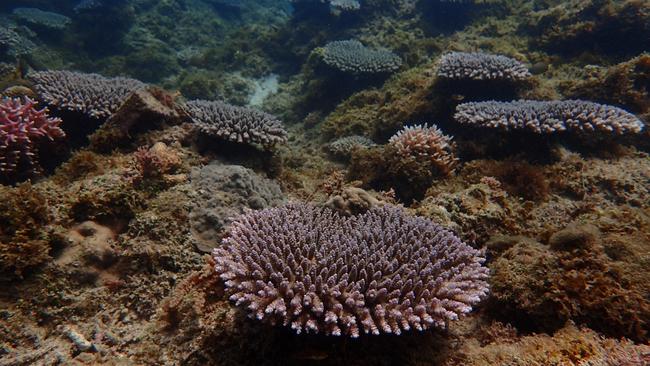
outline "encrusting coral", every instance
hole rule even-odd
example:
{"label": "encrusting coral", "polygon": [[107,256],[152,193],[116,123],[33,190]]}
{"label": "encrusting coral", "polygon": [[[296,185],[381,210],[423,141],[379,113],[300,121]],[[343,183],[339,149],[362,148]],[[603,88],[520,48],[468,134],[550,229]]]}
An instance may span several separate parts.
{"label": "encrusting coral", "polygon": [[245,308],[253,318],[292,327],[297,333],[308,332],[357,337],[362,333],[400,333],[411,329],[422,330],[434,327],[440,327],[466,313],[487,294],[487,269],[481,265],[484,260],[480,252],[463,243],[449,231],[425,219],[411,216],[398,207],[384,206],[373,208],[357,216],[345,217],[329,209],[303,204],[295,204],[248,213],[235,220],[222,246],[214,250],[215,270],[224,281],[231,300]]}
{"label": "encrusting coral", "polygon": [[279,185],[274,181],[259,175],[251,170],[239,165],[225,165],[214,162],[201,168],[194,168],[190,176],[193,186],[197,193],[190,214],[189,221],[196,248],[203,252],[209,252],[219,244],[227,228],[235,217],[249,209],[259,209],[282,204],[285,198]]}

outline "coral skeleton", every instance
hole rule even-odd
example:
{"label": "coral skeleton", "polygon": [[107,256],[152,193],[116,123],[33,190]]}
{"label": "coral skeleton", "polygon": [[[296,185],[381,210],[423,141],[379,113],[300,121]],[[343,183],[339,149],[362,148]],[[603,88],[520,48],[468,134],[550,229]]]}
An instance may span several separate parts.
{"label": "coral skeleton", "polygon": [[347,217],[327,208],[304,204],[291,204],[286,206],[250,212],[241,216],[233,222],[223,245],[214,250],[215,269],[229,291],[231,301],[247,310],[252,318],[291,327],[298,334],[303,332],[356,337],[363,333],[375,334],[386,333],[400,334],[411,329],[423,330],[435,327],[444,328],[446,324],[469,312],[488,292],[488,269],[481,265],[484,261],[482,253],[464,243],[448,230],[426,219],[409,215],[401,207],[385,205],[372,208],[363,214]]}

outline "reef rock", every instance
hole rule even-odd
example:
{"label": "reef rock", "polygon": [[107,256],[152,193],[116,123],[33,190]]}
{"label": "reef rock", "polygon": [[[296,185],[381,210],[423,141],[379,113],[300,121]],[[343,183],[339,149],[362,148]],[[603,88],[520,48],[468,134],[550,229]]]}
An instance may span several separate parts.
{"label": "reef rock", "polygon": [[204,167],[194,169],[191,174],[191,180],[197,194],[190,216],[190,223],[195,244],[200,251],[209,252],[218,244],[225,230],[234,218],[250,209],[260,209],[281,204],[285,199],[279,186],[276,182],[260,176],[251,170],[239,165],[225,165],[214,162]]}

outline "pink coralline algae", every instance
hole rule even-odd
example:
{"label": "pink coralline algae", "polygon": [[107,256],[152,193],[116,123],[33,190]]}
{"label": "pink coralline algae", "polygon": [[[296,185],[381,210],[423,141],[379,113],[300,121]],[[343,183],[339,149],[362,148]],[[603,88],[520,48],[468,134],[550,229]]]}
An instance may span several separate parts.
{"label": "pink coralline algae", "polygon": [[24,99],[18,98],[4,98],[0,103],[0,176],[9,174],[15,171],[19,165],[37,169],[38,165],[35,159],[38,147],[44,141],[51,141],[66,136],[59,126],[61,119],[49,117],[46,108],[36,109],[36,102],[26,97]]}
{"label": "pink coralline algae", "polygon": [[482,253],[464,243],[448,230],[424,218],[409,215],[401,208],[387,205],[373,208],[360,215],[347,217],[327,208],[304,204],[292,204],[281,207],[253,211],[243,215],[233,222],[222,246],[214,250],[215,268],[236,305],[247,309],[251,317],[273,324],[289,326],[299,334],[303,332],[357,337],[362,333],[376,334],[428,329],[434,327],[443,328],[447,323],[470,311],[488,292],[488,269],[482,265],[484,261]]}

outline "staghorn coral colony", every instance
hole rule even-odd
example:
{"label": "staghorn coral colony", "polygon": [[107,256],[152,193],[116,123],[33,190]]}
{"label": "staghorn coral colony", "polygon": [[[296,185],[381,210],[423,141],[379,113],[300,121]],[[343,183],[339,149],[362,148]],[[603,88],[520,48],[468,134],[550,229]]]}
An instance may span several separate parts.
{"label": "staghorn coral colony", "polygon": [[648,1],[536,0],[481,1],[371,0],[88,0],[72,1],[6,0],[0,8],[0,365],[549,365],[650,366],[650,54]]}

